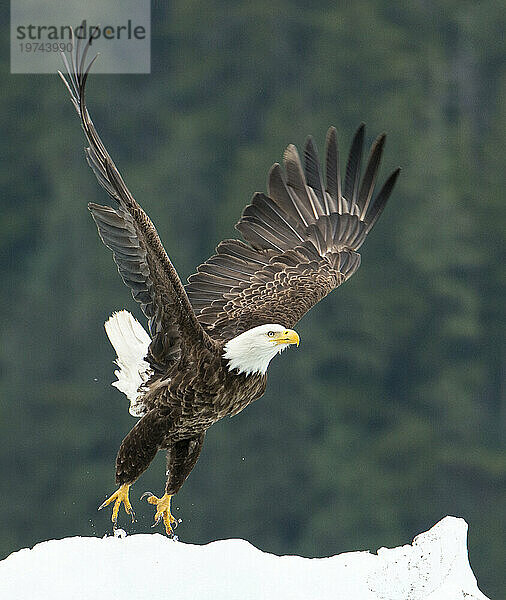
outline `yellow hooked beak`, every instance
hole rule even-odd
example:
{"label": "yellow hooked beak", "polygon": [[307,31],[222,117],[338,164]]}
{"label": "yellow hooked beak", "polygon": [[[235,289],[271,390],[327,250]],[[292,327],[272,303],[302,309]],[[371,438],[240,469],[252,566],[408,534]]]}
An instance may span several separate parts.
{"label": "yellow hooked beak", "polygon": [[288,329],[281,332],[276,332],[272,340],[276,345],[285,344],[289,345],[290,344],[295,344],[298,346],[300,342],[300,338],[296,331]]}

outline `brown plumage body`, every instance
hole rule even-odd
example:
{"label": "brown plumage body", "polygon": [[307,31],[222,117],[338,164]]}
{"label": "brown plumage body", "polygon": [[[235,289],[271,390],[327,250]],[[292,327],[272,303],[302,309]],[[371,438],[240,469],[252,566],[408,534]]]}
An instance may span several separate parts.
{"label": "brown plumage body", "polygon": [[216,353],[204,348],[194,360],[176,363],[167,373],[153,376],[146,386],[147,390],[143,398],[145,413],[122,442],[116,460],[116,483],[120,485],[134,482],[149,465],[159,449],[167,450],[168,475],[165,492],[171,495],[177,493],[198,459],[207,428],[225,416],[232,416],[263,395],[266,385],[266,376],[257,374],[252,375],[238,374],[229,371],[219,348],[222,344],[218,344]]}
{"label": "brown plumage body", "polygon": [[120,274],[148,319],[150,342],[145,359],[150,369],[149,378],[138,389],[140,395],[136,405],[140,419],[121,443],[116,462],[116,480],[120,486],[133,483],[146,468],[160,449],[167,450],[167,472],[166,494],[172,495],[177,492],[197,461],[207,428],[224,416],[236,414],[264,393],[266,384],[265,371],[240,372],[224,356],[225,347],[239,336],[266,324],[281,324],[283,328],[292,328],[308,310],[352,275],[360,264],[359,248],[380,215],[394,186],[399,170],[392,173],[374,199],[373,194],[385,137],[381,135],[374,143],[363,175],[361,171],[364,125],[359,126],[352,143],[342,187],[336,131],[329,128],[326,144],[324,180],[316,148],[311,138],[305,144],[303,166],[295,146],[289,145],[284,154],[284,171],[278,163],[272,167],[268,179],[268,194],[256,193],[236,226],[246,241],[226,240],[220,243],[214,256],[200,266],[187,285],[183,286],[149,218],[130,193],[98,135],[88,113],[85,102],[85,86],[91,62],[85,70],[86,47],[81,55],[78,42],[74,61],[67,63],[68,81],[63,76],[87,138],[86,156],[98,180],[114,202],[114,207],[88,204],[105,246],[111,249]]}

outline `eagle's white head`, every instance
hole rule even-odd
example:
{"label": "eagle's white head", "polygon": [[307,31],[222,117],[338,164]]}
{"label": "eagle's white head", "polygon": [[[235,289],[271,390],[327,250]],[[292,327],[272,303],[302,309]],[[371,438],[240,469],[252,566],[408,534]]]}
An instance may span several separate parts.
{"label": "eagle's white head", "polygon": [[278,324],[266,324],[251,329],[239,335],[226,343],[224,347],[224,358],[228,360],[228,369],[232,372],[235,368],[239,374],[244,373],[248,375],[256,373],[265,374],[270,361],[275,355],[280,353],[291,344],[299,345],[299,336],[294,330],[288,329]]}

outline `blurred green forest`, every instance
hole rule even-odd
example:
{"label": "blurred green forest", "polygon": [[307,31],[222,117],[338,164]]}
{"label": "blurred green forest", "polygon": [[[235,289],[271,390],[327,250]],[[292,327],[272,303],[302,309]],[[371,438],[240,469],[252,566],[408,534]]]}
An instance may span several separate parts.
{"label": "blurred green forest", "polygon": [[[465,517],[469,525],[470,560],[483,592],[497,599],[506,589],[504,558],[506,499],[504,316],[504,148],[506,125],[503,4],[498,1],[392,2],[373,0],[352,3],[267,1],[239,2],[177,0],[153,4],[152,75],[90,76],[88,101],[94,121],[133,194],[152,218],[181,277],[188,277],[223,237],[235,237],[233,226],[254,191],[265,191],[267,171],[290,142],[300,146],[311,133],[322,149],[327,126],[336,125],[342,150],[348,149],[355,126],[365,120],[369,143],[382,131],[389,132],[380,179],[400,164],[404,170],[384,214],[362,248],[362,267],[349,282],[318,305],[298,326],[302,345],[272,362],[267,395],[236,417],[220,422],[209,431],[202,457],[176,500],[180,539],[196,544],[227,537],[243,537],[265,551],[318,556],[406,543],[447,514]],[[109,511],[97,512],[97,507],[114,489],[114,459],[120,441],[134,423],[125,397],[112,387],[114,354],[102,328],[111,311],[126,307],[141,319],[141,313],[117,274],[109,251],[101,244],[85,204],[108,201],[85,162],[83,136],[68,95],[57,76],[9,75],[8,16],[3,10],[1,122],[2,137],[0,250],[2,264],[0,378],[0,548],[2,555],[45,539],[76,535],[103,535],[110,530]],[[131,526],[123,512],[120,523],[130,532],[150,532],[153,508],[138,499],[144,490],[163,491],[165,461],[161,453],[130,494],[139,520]]]}

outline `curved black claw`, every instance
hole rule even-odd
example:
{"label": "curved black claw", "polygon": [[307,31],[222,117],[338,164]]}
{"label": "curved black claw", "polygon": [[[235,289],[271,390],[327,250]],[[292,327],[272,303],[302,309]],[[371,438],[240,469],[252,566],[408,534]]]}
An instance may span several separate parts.
{"label": "curved black claw", "polygon": [[149,491],[146,491],[141,495],[140,499],[141,501],[144,497],[148,496],[149,497],[154,495],[153,493]]}

